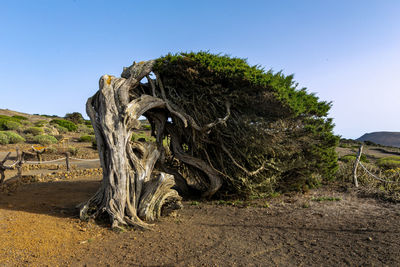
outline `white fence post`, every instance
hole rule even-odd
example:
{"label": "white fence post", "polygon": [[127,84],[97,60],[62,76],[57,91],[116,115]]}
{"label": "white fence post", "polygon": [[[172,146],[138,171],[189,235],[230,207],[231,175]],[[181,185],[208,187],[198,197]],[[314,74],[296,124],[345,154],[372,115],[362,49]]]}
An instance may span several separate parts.
{"label": "white fence post", "polygon": [[357,167],[361,157],[363,145],[361,144],[359,148],[359,149],[356,159],[353,170],[353,181],[355,185],[355,187],[358,187],[358,183],[356,171],[357,171]]}

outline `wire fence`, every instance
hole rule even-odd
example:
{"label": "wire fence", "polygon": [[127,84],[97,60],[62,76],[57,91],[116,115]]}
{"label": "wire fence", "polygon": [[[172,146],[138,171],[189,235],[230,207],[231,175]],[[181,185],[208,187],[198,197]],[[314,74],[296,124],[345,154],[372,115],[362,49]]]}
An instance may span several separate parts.
{"label": "wire fence", "polygon": [[359,165],[364,169],[366,173],[373,177],[374,179],[387,183],[400,183],[397,181],[392,181],[384,179],[381,178],[377,176],[372,173],[360,162],[359,161]]}
{"label": "wire fence", "polygon": [[353,171],[353,178],[355,186],[358,187],[357,172],[357,166],[360,165],[364,171],[374,179],[382,182],[387,183],[399,184],[399,181],[394,181],[381,178],[374,174],[364,166],[361,162],[361,157],[363,146],[364,145],[361,145],[358,152],[354,166]]}

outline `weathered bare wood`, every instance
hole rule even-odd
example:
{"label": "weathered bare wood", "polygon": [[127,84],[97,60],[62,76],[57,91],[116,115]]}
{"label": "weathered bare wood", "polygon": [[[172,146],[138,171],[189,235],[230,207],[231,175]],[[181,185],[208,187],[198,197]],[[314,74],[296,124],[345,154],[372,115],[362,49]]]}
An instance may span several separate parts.
{"label": "weathered bare wood", "polygon": [[135,95],[134,90],[142,78],[150,73],[153,61],[136,63],[124,71],[121,78],[117,78],[107,75],[102,76],[99,83],[99,91],[87,101],[87,112],[92,122],[96,137],[97,145],[100,157],[100,162],[103,169],[103,179],[102,186],[94,196],[81,206],[80,215],[82,219],[94,217],[103,212],[109,213],[112,223],[112,227],[120,227],[124,225],[131,225],[144,229],[148,229],[152,226],[141,219],[152,221],[158,218],[161,213],[161,208],[165,202],[171,202],[173,198],[178,204],[180,198],[176,191],[170,188],[175,184],[171,180],[170,175],[165,174],[153,175],[154,166],[160,156],[160,151],[155,144],[149,144],[138,142],[130,142],[133,129],[140,127],[139,117],[150,109],[165,108],[165,101],[156,97],[144,94],[130,100],[129,95]]}
{"label": "weathered bare wood", "polygon": [[66,168],[69,173],[70,170],[70,160],[69,162],[70,153],[68,152],[65,153],[66,159]]}
{"label": "weathered bare wood", "polygon": [[355,187],[358,187],[357,173],[357,169],[362,153],[363,145],[361,144],[359,148],[357,156],[354,164],[353,171],[353,180]]}
{"label": "weathered bare wood", "polygon": [[17,148],[17,158],[15,162],[13,164],[9,165],[5,165],[5,163],[8,159],[11,154],[11,152],[7,153],[7,154],[4,159],[0,162],[0,184],[2,184],[5,180],[5,171],[8,170],[12,170],[16,168],[18,169],[18,172],[17,177],[21,177],[22,173],[22,168],[21,168],[23,161],[23,154],[21,155],[20,156],[19,151]]}

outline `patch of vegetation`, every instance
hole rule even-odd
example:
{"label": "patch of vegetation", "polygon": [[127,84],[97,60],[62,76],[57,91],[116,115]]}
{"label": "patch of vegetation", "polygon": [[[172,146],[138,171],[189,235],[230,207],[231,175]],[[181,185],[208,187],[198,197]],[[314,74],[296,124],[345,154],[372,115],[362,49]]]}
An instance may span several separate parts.
{"label": "patch of vegetation", "polygon": [[34,142],[39,144],[44,145],[56,144],[58,142],[56,138],[54,136],[48,135],[36,135],[38,136],[34,136],[33,139]]}
{"label": "patch of vegetation", "polygon": [[65,128],[69,130],[67,131],[76,131],[78,128],[76,124],[70,121],[61,119],[54,119],[50,121],[50,124],[55,124]]}
{"label": "patch of vegetation", "polygon": [[[343,156],[338,160],[340,160],[344,162],[352,162],[354,163],[356,159],[356,155],[354,154],[351,154]],[[369,163],[369,161],[366,155],[365,154],[361,154],[360,161],[362,162]]]}
{"label": "patch of vegetation", "polygon": [[40,114],[33,114],[35,115],[44,116],[42,117],[51,118],[58,118],[58,116],[56,115],[50,115],[44,114],[38,115]]}
{"label": "patch of vegetation", "polygon": [[45,126],[48,122],[45,120],[40,120],[38,121],[37,121],[33,124],[37,127],[41,127]]}
{"label": "patch of vegetation", "polygon": [[71,155],[76,156],[78,154],[79,150],[79,148],[71,146],[70,147],[69,146],[67,150]]}
{"label": "patch of vegetation", "polygon": [[84,135],[80,137],[78,141],[81,142],[91,142],[95,141],[95,136],[93,135]]}
{"label": "patch of vegetation", "polygon": [[377,164],[380,168],[387,169],[393,169],[400,168],[400,156],[389,156],[391,157],[386,157],[379,159],[378,158]]}
{"label": "patch of vegetation", "polygon": [[319,202],[330,201],[341,201],[341,198],[339,197],[331,197],[325,196],[321,196],[319,197],[314,197],[310,199],[313,201]]}
{"label": "patch of vegetation", "polygon": [[[339,138],[333,134],[333,120],[327,117],[331,103],[321,101],[313,94],[307,92],[305,88],[298,88],[292,75],[286,76],[280,72],[266,71],[258,66],[251,66],[243,59],[222,55],[217,55],[207,52],[170,54],[158,59],[153,69],[161,78],[164,85],[166,98],[175,105],[177,110],[183,110],[194,119],[198,125],[206,125],[218,118],[224,118],[227,113],[227,102],[230,106],[230,117],[225,124],[214,127],[209,134],[188,130],[178,118],[172,118],[172,124],[181,139],[179,146],[187,148],[187,153],[206,162],[211,161],[214,168],[223,173],[225,183],[218,193],[244,197],[276,191],[304,190],[320,184],[314,178],[318,177],[324,180],[333,180],[337,169],[337,156],[335,150]],[[193,166],[186,166],[187,175],[198,181],[208,181],[206,176]]]}
{"label": "patch of vegetation", "polygon": [[150,131],[151,129],[151,125],[147,124],[142,124],[141,127],[142,130],[146,130]]}
{"label": "patch of vegetation", "polygon": [[9,140],[7,136],[4,132],[0,132],[0,143],[1,145],[5,145],[9,143]]}
{"label": "patch of vegetation", "polygon": [[[20,129],[22,125],[19,121],[20,120],[15,119],[11,117],[3,116],[4,117],[0,118],[0,130],[16,130]],[[6,117],[8,118],[3,118]]]}
{"label": "patch of vegetation", "polygon": [[28,118],[24,116],[18,115],[14,115],[11,117],[19,120],[28,120]]}
{"label": "patch of vegetation", "polygon": [[68,132],[68,129],[64,127],[57,124],[54,124],[54,127],[58,130],[60,134],[64,134]]}
{"label": "patch of vegetation", "polygon": [[94,135],[94,130],[92,126],[88,126],[84,124],[79,124],[78,126],[78,130],[76,130],[80,133],[83,133],[87,135]]}
{"label": "patch of vegetation", "polygon": [[72,112],[74,113],[67,113],[64,118],[66,120],[73,122],[75,124],[80,124],[85,122],[85,121],[81,113],[77,112]]}
{"label": "patch of vegetation", "polygon": [[44,133],[44,129],[39,127],[31,127],[27,128],[24,132],[24,133],[31,134],[34,136],[43,134]]}
{"label": "patch of vegetation", "polygon": [[155,138],[149,135],[144,132],[134,132],[132,135],[131,140],[134,141],[140,141],[151,142],[155,142]]}
{"label": "patch of vegetation", "polygon": [[14,132],[8,131],[2,131],[1,133],[2,133],[7,137],[8,141],[8,143],[13,144],[24,142],[25,142],[25,139],[21,136],[18,134]]}

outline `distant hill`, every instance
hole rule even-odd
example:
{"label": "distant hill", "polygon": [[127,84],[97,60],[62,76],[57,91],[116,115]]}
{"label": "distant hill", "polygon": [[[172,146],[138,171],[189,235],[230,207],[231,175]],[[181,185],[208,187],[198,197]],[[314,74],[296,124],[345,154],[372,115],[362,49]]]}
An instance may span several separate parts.
{"label": "distant hill", "polygon": [[371,133],[367,133],[359,138],[355,140],[359,141],[369,141],[382,145],[396,147],[400,147],[400,132],[373,132]]}

